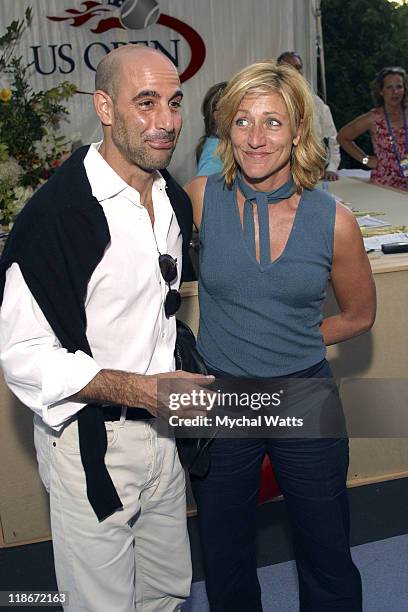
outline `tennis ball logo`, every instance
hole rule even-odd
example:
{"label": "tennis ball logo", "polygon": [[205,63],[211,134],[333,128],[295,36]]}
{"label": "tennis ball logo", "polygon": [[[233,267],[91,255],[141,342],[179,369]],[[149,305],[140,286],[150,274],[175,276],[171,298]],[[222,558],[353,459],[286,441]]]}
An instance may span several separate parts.
{"label": "tennis ball logo", "polygon": [[156,23],[159,17],[160,13],[158,2],[155,0],[125,0],[121,8],[120,14],[119,18],[123,26],[124,26],[128,29],[143,29]]}

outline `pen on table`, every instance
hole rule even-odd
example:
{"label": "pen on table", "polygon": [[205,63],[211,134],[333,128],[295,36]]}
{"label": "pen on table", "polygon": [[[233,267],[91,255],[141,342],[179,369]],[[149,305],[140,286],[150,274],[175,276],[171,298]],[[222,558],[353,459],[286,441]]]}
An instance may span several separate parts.
{"label": "pen on table", "polygon": [[373,248],[366,250],[366,254],[367,253],[375,252],[375,249]]}

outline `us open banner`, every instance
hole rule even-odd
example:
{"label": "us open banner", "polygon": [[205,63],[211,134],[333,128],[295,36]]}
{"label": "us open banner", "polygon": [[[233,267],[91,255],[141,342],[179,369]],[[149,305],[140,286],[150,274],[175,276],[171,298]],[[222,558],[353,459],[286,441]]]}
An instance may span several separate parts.
{"label": "us open banner", "polygon": [[[146,45],[160,50],[172,60],[179,70],[185,96],[183,103],[183,131],[170,168],[177,179],[183,183],[195,174],[194,148],[204,128],[199,106],[207,90],[214,83],[228,79],[237,71],[249,63],[270,57],[275,57],[284,50],[296,50],[303,56],[307,76],[313,83],[315,75],[315,25],[314,0],[175,0],[10,0],[0,0],[0,16],[3,29],[14,19],[22,19],[27,7],[33,6],[33,21],[16,51],[32,65],[31,83],[35,89],[48,89],[65,80],[72,82],[81,93],[76,94],[69,103],[70,121],[63,126],[66,134],[79,133],[83,144],[101,139],[101,131],[93,110],[91,93],[94,87],[94,77],[97,64],[110,50],[129,43]],[[8,83],[1,74],[1,88]]]}

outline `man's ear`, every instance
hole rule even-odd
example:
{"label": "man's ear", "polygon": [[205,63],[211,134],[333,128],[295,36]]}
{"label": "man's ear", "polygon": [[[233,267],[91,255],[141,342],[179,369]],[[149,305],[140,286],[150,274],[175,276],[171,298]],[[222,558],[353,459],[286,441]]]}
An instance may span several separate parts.
{"label": "man's ear", "polygon": [[93,95],[94,104],[95,110],[102,124],[106,126],[110,126],[113,121],[113,103],[111,97],[105,92],[101,90],[96,90]]}

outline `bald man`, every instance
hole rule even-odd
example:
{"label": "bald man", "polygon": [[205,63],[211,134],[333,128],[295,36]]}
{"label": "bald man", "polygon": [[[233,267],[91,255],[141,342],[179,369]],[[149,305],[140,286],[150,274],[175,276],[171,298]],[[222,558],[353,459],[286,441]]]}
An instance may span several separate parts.
{"label": "bald man", "polygon": [[11,389],[35,414],[35,441],[41,477],[49,493],[56,575],[59,589],[69,593],[69,610],[100,612],[167,612],[179,610],[190,590],[191,568],[186,522],[185,481],[173,439],[157,436],[154,417],[168,409],[156,400],[159,377],[180,377],[188,374],[174,371],[175,313],[180,303],[179,287],[183,247],[188,244],[192,225],[191,206],[183,191],[164,169],[169,163],[182,126],[180,81],[174,65],[159,51],[131,45],[110,52],[97,67],[94,106],[103,128],[103,141],[77,150],[24,208],[8,241],[0,265],[2,299],[0,336],[2,370]]}

